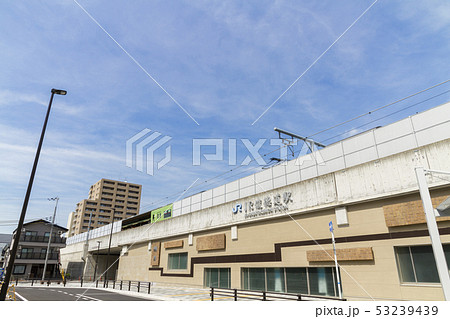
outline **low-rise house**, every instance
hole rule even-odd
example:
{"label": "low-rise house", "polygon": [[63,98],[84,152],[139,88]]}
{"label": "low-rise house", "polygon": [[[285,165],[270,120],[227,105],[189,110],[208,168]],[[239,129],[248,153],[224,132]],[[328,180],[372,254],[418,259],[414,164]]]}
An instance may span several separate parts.
{"label": "low-rise house", "polygon": [[[51,223],[42,219],[25,223],[22,230],[12,274],[14,278],[23,279],[41,279],[43,273],[50,233],[52,227]],[[57,279],[61,278],[59,270],[59,250],[65,247],[66,238],[61,236],[68,230],[54,223],[53,227],[45,277],[47,279]],[[6,257],[5,268],[6,268],[9,253],[9,249]],[[14,240],[17,229],[13,234],[13,240]],[[10,246],[12,248],[12,241]]]}

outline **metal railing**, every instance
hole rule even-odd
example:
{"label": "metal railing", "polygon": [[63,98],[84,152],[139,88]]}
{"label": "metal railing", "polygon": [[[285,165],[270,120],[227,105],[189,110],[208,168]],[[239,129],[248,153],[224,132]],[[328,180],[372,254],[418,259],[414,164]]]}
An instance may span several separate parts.
{"label": "metal railing", "polygon": [[[21,253],[17,254],[16,258],[19,259],[40,259],[44,260],[46,257],[46,253],[35,252],[32,252],[28,253]],[[49,253],[48,258],[50,260],[57,260],[58,258],[58,253]]]}
{"label": "metal railing", "polygon": [[12,281],[15,281],[16,286],[20,284],[31,284],[31,286],[40,285],[61,285],[66,286],[66,284],[70,284],[73,288],[74,285],[80,285],[80,287],[101,288],[111,288],[117,290],[131,291],[141,293],[145,293],[150,294],[151,290],[152,282],[133,281],[121,280],[106,280],[88,281],[84,281],[83,279],[75,281],[76,280],[71,281],[59,279],[46,280],[44,281],[37,279],[22,279],[17,277]]}
{"label": "metal railing", "polygon": [[[152,282],[133,281],[121,280],[96,280],[95,283],[95,287],[106,288],[110,288],[119,290],[132,291],[140,293],[141,292],[145,292],[150,295],[151,290]],[[81,287],[83,287],[83,281],[81,281]]]}
{"label": "metal railing", "polygon": [[[49,238],[48,236],[21,236],[20,241],[21,242],[48,242]],[[66,238],[62,238],[55,236],[57,235],[52,235],[51,242],[52,243],[59,243],[63,244],[66,242]]]}
{"label": "metal railing", "polygon": [[217,296],[233,298],[234,301],[243,300],[250,300],[271,301],[280,300],[303,301],[311,301],[318,300],[322,301],[326,300],[333,301],[346,301],[346,299],[342,299],[337,297],[325,296],[321,296],[301,294],[286,293],[274,292],[260,291],[248,290],[237,289],[223,288],[218,288],[210,287],[210,293],[211,301],[214,301]]}

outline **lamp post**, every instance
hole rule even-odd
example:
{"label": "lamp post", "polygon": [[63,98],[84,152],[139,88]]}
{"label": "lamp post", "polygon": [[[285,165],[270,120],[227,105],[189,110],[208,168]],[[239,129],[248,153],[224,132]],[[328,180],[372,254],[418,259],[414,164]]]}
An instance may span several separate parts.
{"label": "lamp post", "polygon": [[96,263],[94,271],[94,281],[96,281],[96,276],[98,264],[99,253],[99,249],[100,247],[101,241],[97,241],[98,246],[97,249],[97,254]]}
{"label": "lamp post", "polygon": [[66,95],[67,91],[63,90],[53,89],[51,91],[51,96],[48,107],[42,130],[39,142],[36,153],[34,162],[30,176],[28,185],[22,208],[22,209],[15,235],[14,236],[13,243],[7,267],[4,281],[0,291],[0,301],[4,301],[6,297],[13,268],[17,252],[18,242],[19,244],[22,229],[25,217],[30,196],[35,175],[43,142],[54,95]]}
{"label": "lamp post", "polygon": [[42,278],[42,281],[46,280],[45,279],[45,275],[48,261],[48,257],[50,249],[52,234],[55,221],[56,211],[57,213],[57,207],[59,199],[60,198],[56,197],[54,198],[50,198],[47,200],[52,201],[56,201],[55,206],[54,212],[51,225],[50,231],[47,248],[46,252],[46,256],[44,266]]}

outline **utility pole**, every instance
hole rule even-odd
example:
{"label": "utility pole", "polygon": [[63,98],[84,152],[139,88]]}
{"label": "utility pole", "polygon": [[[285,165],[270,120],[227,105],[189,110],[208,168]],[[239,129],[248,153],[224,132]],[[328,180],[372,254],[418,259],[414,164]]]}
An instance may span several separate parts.
{"label": "utility pole", "polygon": [[[450,301],[450,278],[448,268],[439,233],[434,211],[428,186],[425,175],[425,172],[434,172],[431,170],[426,170],[422,167],[416,167],[415,170],[420,193],[426,218],[428,230],[431,240],[433,252],[438,272],[444,295],[446,301]],[[442,173],[450,174],[447,172],[437,172]]]}
{"label": "utility pole", "polygon": [[29,200],[39,159],[42,146],[48,121],[49,117],[54,94],[62,95],[66,95],[67,91],[55,89],[51,89],[51,96],[48,107],[36,153],[34,162],[30,176],[28,185],[22,208],[22,209],[15,235],[14,234],[13,244],[10,252],[10,256],[7,267],[4,281],[1,288],[0,293],[0,301],[5,301],[11,277],[19,243]]}
{"label": "utility pole", "polygon": [[89,237],[91,225],[92,217],[92,210],[91,210],[89,219],[88,228],[86,236],[86,240],[83,251],[83,267],[82,278],[81,278],[83,281],[86,272],[87,264],[89,241]]}
{"label": "utility pole", "polygon": [[105,282],[104,280],[104,285],[105,287],[106,283],[109,279],[109,260],[111,244],[113,231],[115,212],[115,207],[113,207],[113,214],[112,218],[110,235],[109,242],[107,257],[106,273]]}
{"label": "utility pole", "polygon": [[99,250],[101,242],[102,241],[97,241],[98,246],[97,249],[97,255],[95,267],[94,273],[94,277],[93,278],[95,282],[96,280],[96,275],[98,266]]}
{"label": "utility pole", "polygon": [[336,248],[335,243],[334,230],[333,225],[331,220],[329,223],[329,229],[331,233],[332,237],[332,241],[334,257],[336,273],[337,284],[339,296],[340,299],[342,299],[342,290],[340,277],[337,259]]}
{"label": "utility pole", "polygon": [[45,279],[45,275],[48,261],[48,257],[50,249],[52,236],[53,228],[54,226],[57,209],[59,198],[57,197],[53,198],[49,198],[48,200],[52,201],[56,201],[55,205],[54,212],[51,225],[50,231],[47,248],[46,252],[46,256],[44,266],[42,278],[42,281],[46,280]]}

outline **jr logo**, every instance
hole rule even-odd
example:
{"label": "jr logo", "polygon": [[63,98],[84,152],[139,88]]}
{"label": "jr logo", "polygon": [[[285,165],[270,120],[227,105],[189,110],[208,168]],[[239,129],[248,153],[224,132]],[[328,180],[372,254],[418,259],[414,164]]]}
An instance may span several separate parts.
{"label": "jr logo", "polygon": [[233,213],[235,214],[239,212],[242,212],[242,206],[241,204],[237,204],[233,209]]}

